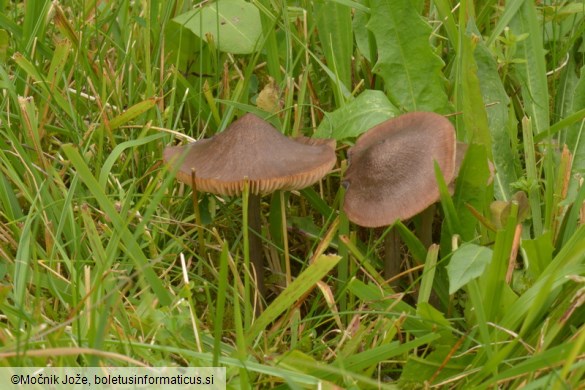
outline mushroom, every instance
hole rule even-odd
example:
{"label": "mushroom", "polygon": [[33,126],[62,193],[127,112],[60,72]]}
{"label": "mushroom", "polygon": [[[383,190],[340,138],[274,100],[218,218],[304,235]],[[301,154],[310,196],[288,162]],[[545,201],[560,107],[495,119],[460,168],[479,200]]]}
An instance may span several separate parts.
{"label": "mushroom", "polygon": [[[434,165],[435,160],[448,184],[454,179],[456,164],[456,144],[454,127],[444,116],[428,112],[413,112],[386,121],[372,128],[362,135],[348,153],[349,166],[344,176],[344,185],[347,189],[343,207],[350,221],[365,227],[378,227],[391,225],[397,220],[409,219],[425,210],[439,199],[439,191],[436,181]],[[386,237],[385,277],[389,278],[397,274],[400,268],[397,234],[393,228]]]}
{"label": "mushroom", "polygon": [[329,172],[336,162],[335,149],[335,141],[311,139],[304,137],[295,140],[286,137],[264,120],[253,114],[246,114],[221,132],[211,137],[184,146],[166,147],[163,158],[169,165],[177,161],[181,164],[177,173],[177,179],[189,185],[194,181],[197,191],[204,191],[220,195],[234,196],[242,194],[246,183],[249,182],[249,226],[254,233],[250,237],[250,252],[260,294],[265,297],[263,273],[262,243],[260,237],[260,196],[279,190],[294,190],[306,188],[318,181]]}

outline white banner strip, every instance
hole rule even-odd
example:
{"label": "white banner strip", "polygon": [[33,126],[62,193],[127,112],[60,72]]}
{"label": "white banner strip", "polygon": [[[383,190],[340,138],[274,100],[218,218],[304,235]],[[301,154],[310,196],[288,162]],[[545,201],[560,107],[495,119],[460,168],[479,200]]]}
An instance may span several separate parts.
{"label": "white banner strip", "polygon": [[75,390],[80,389],[167,389],[171,390],[188,389],[206,390],[226,389],[226,369],[213,367],[184,368],[180,367],[134,367],[130,368],[124,367],[0,367],[0,389],[14,390],[33,389]]}

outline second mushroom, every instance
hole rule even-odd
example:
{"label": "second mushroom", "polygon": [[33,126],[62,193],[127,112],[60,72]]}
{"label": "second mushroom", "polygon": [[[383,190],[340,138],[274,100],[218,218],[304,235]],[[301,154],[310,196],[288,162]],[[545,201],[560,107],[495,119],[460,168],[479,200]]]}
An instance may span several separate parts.
{"label": "second mushroom", "polygon": [[[427,112],[413,112],[388,120],[372,128],[362,135],[348,153],[349,166],[344,177],[344,184],[347,189],[343,208],[350,221],[365,227],[378,227],[392,225],[395,221],[408,219],[422,212],[439,199],[439,191],[435,176],[434,161],[438,164],[446,183],[451,183],[456,173],[456,148],[455,131],[449,120],[438,114]],[[396,275],[400,268],[397,234],[393,228],[386,238],[385,277],[390,278]]]}

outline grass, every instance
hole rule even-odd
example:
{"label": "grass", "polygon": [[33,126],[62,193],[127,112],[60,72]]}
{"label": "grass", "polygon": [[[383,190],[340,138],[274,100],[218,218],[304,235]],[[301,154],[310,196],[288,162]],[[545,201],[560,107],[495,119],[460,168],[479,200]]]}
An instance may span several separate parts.
{"label": "grass", "polygon": [[[4,366],[173,366],[224,366],[229,388],[309,388],[319,386],[350,388],[579,388],[585,379],[585,322],[583,277],[585,273],[584,172],[585,75],[582,48],[585,6],[578,1],[506,2],[374,0],[282,3],[259,0],[252,2],[262,29],[249,30],[245,22],[222,34],[259,34],[250,53],[232,54],[223,50],[224,40],[182,27],[172,19],[194,8],[217,9],[192,2],[0,2],[0,364]],[[383,278],[383,240],[389,229],[364,229],[350,223],[342,210],[347,147],[370,125],[405,111],[426,110],[448,115],[456,127],[458,139],[470,144],[452,196],[441,181],[441,200],[433,221],[433,245],[426,249],[417,236],[423,221],[419,216],[395,225],[404,243],[401,249],[405,273],[391,283]],[[263,231],[269,292],[265,309],[259,314],[247,297],[256,294],[249,269],[246,221],[246,197],[225,198],[198,193],[199,215],[196,219],[191,188],[178,183],[160,158],[165,145],[213,136],[246,111],[260,114],[289,136],[323,134],[337,139],[338,165],[321,183],[301,191],[262,197]],[[290,261],[293,281],[286,281],[286,264]]]}

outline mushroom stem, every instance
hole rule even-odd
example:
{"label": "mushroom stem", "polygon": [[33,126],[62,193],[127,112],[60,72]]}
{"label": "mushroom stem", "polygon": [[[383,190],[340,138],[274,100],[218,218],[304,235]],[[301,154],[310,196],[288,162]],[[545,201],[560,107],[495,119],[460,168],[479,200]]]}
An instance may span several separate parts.
{"label": "mushroom stem", "polygon": [[285,264],[286,276],[286,286],[288,287],[292,282],[292,277],[290,261],[290,257],[288,243],[287,218],[286,220],[285,200],[284,191],[279,191],[281,211],[281,219],[283,239],[283,247]]}
{"label": "mushroom stem", "polygon": [[261,297],[265,299],[264,272],[264,264],[263,247],[261,237],[260,200],[260,194],[254,194],[250,192],[248,202],[248,227],[253,232],[249,236],[250,254],[256,278],[256,284]]}
{"label": "mushroom stem", "polygon": [[[387,280],[394,277],[400,273],[401,261],[400,250],[401,240],[396,228],[395,227],[391,227],[384,240],[385,253],[384,262],[384,276]],[[399,285],[396,280],[389,285],[394,289]]]}
{"label": "mushroom stem", "polygon": [[191,172],[192,199],[194,208],[195,217],[195,221],[197,230],[199,247],[199,254],[203,260],[206,258],[206,252],[204,234],[200,211],[199,206],[198,192],[195,180],[196,176],[194,168]]}

